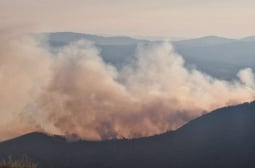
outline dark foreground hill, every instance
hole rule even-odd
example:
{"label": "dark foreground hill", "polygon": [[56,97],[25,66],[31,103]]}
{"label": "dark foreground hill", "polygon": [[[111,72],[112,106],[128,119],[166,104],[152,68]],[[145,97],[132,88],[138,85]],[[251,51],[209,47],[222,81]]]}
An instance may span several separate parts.
{"label": "dark foreground hill", "polygon": [[152,137],[130,140],[115,140],[99,142],[80,141],[71,143],[66,141],[63,137],[57,136],[50,136],[39,133],[32,133],[4,142],[0,143],[0,159],[10,155],[17,157],[25,155],[39,163],[41,167],[50,168],[131,168],[188,168],[208,168],[212,167],[223,168],[244,168],[255,167],[255,102],[222,108],[205,115],[190,122],[181,128],[175,131]]}

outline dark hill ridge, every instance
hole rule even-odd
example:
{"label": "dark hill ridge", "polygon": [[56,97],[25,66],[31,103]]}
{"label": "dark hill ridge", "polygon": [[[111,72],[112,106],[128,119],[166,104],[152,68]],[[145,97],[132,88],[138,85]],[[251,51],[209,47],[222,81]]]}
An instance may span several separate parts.
{"label": "dark hill ridge", "polygon": [[168,167],[175,168],[184,168],[188,167],[195,168],[209,168],[207,167],[228,168],[255,167],[255,102],[251,102],[219,109],[195,119],[179,129],[173,132],[169,132],[164,134],[151,137],[131,140],[116,140],[97,142],[83,141],[79,141],[72,143],[66,141],[63,137],[57,136],[50,136],[40,133],[32,133],[7,141],[0,143],[0,157],[3,158],[10,155],[15,156],[25,155],[39,162],[42,167],[49,168],[57,167],[64,168],[82,168],[86,167],[95,168],[107,167],[112,168],[131,168],[129,167],[140,168],[144,167],[149,168],[164,168]]}

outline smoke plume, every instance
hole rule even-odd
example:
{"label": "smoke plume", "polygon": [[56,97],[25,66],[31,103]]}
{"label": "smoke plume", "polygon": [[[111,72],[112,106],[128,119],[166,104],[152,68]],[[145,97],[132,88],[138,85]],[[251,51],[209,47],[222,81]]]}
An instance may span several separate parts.
{"label": "smoke plume", "polygon": [[193,68],[189,69],[185,68],[183,58],[177,54],[169,43],[165,42],[137,47],[136,60],[119,70],[103,61],[98,50],[89,41],[80,41],[65,47],[55,54],[50,52],[33,37],[24,36],[8,33],[2,31],[0,45],[0,139],[5,139],[33,131],[41,131],[53,134],[62,134],[68,136],[73,136],[91,140],[97,140],[119,138],[133,138],[152,135],[176,129],[192,119],[219,107],[253,100],[255,91],[254,75],[250,68],[240,70],[235,81],[227,81],[216,79]]}

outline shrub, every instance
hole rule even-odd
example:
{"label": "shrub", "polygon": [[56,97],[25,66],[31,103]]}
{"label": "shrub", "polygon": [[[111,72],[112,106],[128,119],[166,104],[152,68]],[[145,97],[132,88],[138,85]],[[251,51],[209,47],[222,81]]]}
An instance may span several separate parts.
{"label": "shrub", "polygon": [[0,161],[0,168],[38,168],[38,165],[34,162],[26,158],[25,158],[18,160],[14,160],[11,158],[10,158],[7,160]]}

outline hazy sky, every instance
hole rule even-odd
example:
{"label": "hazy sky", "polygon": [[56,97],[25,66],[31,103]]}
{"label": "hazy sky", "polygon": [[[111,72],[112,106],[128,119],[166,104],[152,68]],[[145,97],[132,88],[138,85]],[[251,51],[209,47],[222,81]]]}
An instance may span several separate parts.
{"label": "hazy sky", "polygon": [[33,26],[34,30],[41,31],[72,31],[105,34],[117,34],[128,35],[151,36],[186,37],[209,35],[220,35],[230,37],[241,37],[255,34],[255,9],[255,1],[251,0],[0,0],[0,27],[13,26],[25,26],[29,27]]}

